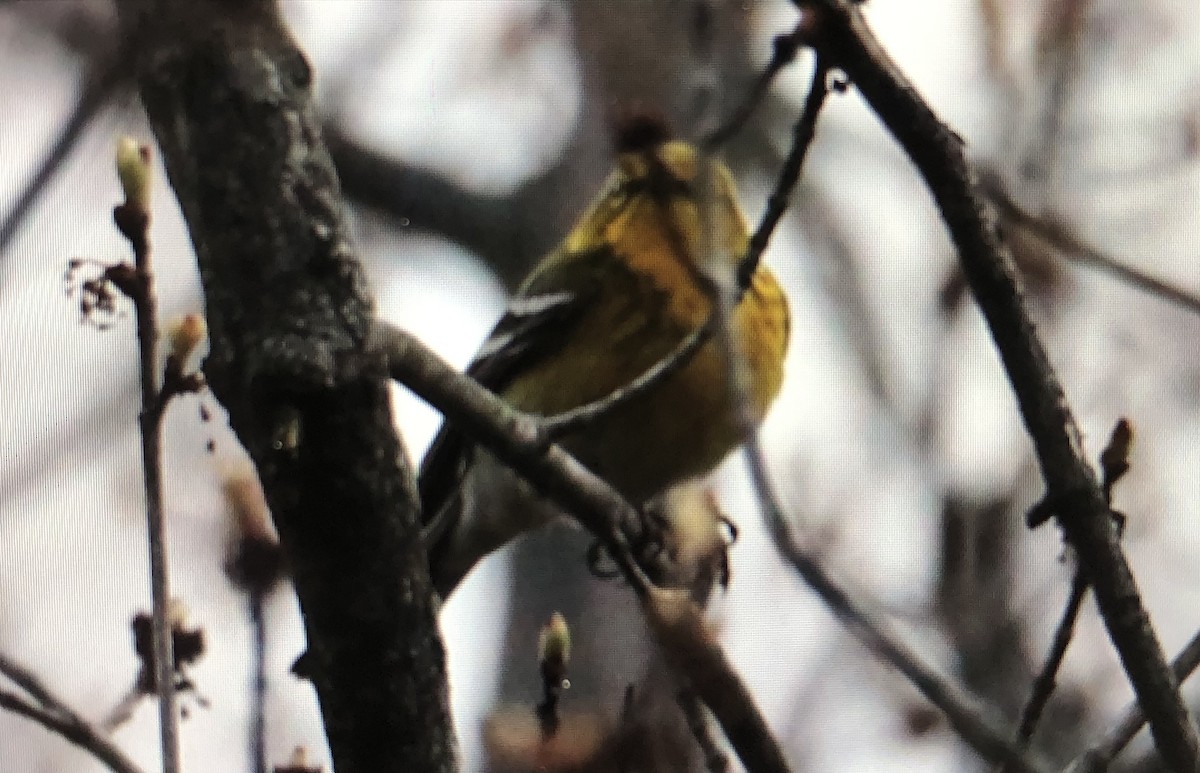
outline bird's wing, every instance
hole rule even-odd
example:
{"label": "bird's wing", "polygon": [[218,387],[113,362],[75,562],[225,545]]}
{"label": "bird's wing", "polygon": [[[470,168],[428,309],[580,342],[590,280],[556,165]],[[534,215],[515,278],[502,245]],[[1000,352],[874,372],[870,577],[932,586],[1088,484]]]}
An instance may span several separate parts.
{"label": "bird's wing", "polygon": [[[551,269],[536,275],[510,303],[505,313],[467,368],[466,373],[493,392],[502,392],[518,376],[532,366],[557,352],[569,339],[575,327],[591,304],[597,290],[597,284],[594,280],[596,263],[608,257],[597,252],[557,262]],[[462,474],[470,458],[472,445],[466,437],[449,424],[444,424],[432,443],[421,465],[418,482],[425,522],[440,532],[449,524],[432,524],[434,519],[456,492]]]}

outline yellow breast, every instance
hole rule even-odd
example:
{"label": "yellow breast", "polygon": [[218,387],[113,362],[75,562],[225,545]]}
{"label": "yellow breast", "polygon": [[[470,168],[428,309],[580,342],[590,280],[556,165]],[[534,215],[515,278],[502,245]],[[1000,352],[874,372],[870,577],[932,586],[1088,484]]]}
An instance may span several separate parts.
{"label": "yellow breast", "polygon": [[[551,416],[602,398],[624,386],[676,349],[687,336],[706,322],[712,305],[701,280],[713,269],[705,261],[721,260],[720,270],[731,270],[745,253],[749,238],[730,172],[721,162],[682,142],[668,142],[622,154],[610,182],[555,253],[547,259],[525,288],[575,291],[574,281],[590,283],[590,305],[568,332],[565,344],[517,376],[504,391],[505,397],[522,410]],[[708,472],[742,441],[732,405],[725,352],[711,340],[680,370],[640,396],[607,413],[563,442],[577,457],[634,501],[641,502],[680,481]],[[790,319],[784,295],[769,270],[760,267],[730,320],[749,378],[748,408],[756,422],[761,420],[780,389]]]}
{"label": "yellow breast", "polygon": [[[697,284],[694,269],[678,257],[678,234],[697,234],[694,209],[672,213],[685,226],[673,233],[663,227],[664,218],[646,209],[659,205],[649,199],[626,207],[608,225],[602,241],[612,246],[612,257],[597,270],[598,298],[559,353],[521,375],[504,393],[517,408],[549,416],[600,399],[633,380],[673,350],[707,320],[711,308],[708,296]],[[716,341],[710,341],[696,353],[690,363],[642,396],[625,403],[564,442],[578,458],[634,502],[641,502],[679,482],[708,472],[742,441],[731,404],[726,357]],[[780,389],[789,330],[789,316],[785,296],[766,267],[759,268],[732,317],[734,334],[749,374],[749,406],[755,421],[761,421]],[[723,247],[740,255],[745,247],[745,228],[723,228],[733,242]]]}

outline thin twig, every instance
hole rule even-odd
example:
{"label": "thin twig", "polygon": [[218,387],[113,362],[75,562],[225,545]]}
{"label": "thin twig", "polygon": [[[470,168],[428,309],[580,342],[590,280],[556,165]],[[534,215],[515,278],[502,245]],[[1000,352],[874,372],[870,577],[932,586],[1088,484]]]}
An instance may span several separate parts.
{"label": "thin twig", "polygon": [[745,454],[762,512],[777,551],[797,572],[856,638],[904,675],[934,706],[940,710],[963,739],[987,759],[1006,761],[1014,771],[1047,771],[1047,766],[1013,744],[986,714],[959,690],[928,667],[881,621],[877,621],[828,575],[816,559],[798,546],[791,537],[777,498],[767,476],[765,462],[756,436],[752,435],[745,445]]}
{"label": "thin twig", "polygon": [[[746,254],[740,262],[738,274],[739,293],[747,289],[773,233],[789,206],[791,193],[799,179],[800,171],[815,134],[816,120],[828,94],[827,67],[818,59],[814,65],[812,81],[802,114],[795,126],[792,145],[767,204],[767,208],[750,240]],[[713,321],[711,316],[705,325],[693,332],[671,353],[627,385],[598,400],[543,420],[541,426],[549,439],[558,439],[645,392],[686,365],[694,354],[712,337]],[[681,242],[682,236],[673,232],[670,236]]]}
{"label": "thin twig", "polygon": [[[139,350],[139,378],[141,393],[140,427],[143,477],[149,543],[155,688],[159,704],[160,733],[164,773],[179,773],[179,744],[176,708],[173,641],[168,614],[170,595],[162,485],[162,421],[165,405],[158,368],[157,346],[158,340],[157,298],[154,283],[148,234],[150,217],[145,199],[128,201],[114,209],[114,219],[120,231],[129,241],[134,252],[135,268],[132,280],[118,285],[134,302]],[[148,156],[142,160],[148,166]]]}
{"label": "thin twig", "polygon": [[1039,67],[1047,76],[1047,93],[1038,133],[1039,145],[1025,160],[1023,171],[1028,178],[1035,180],[1045,180],[1052,174],[1058,161],[1064,121],[1072,81],[1078,78],[1083,27],[1091,0],[1062,0],[1046,5],[1038,41]]}
{"label": "thin twig", "polygon": [[[1056,630],[1051,647],[1041,670],[1033,682],[1028,700],[1022,710],[1015,741],[1018,747],[1027,748],[1048,703],[1056,687],[1056,679],[1073,636],[1075,625],[1082,607],[1089,585],[1083,572],[1077,569],[1073,580],[1069,598]],[[1009,765],[1001,764],[997,773],[1009,773]]]}
{"label": "thin twig", "polygon": [[688,727],[701,750],[709,773],[728,773],[729,763],[727,756],[710,732],[710,727],[702,704],[694,692],[686,687],[680,690],[677,695],[677,702],[686,720]]}
{"label": "thin twig", "polygon": [[1058,521],[1092,583],[1103,619],[1137,696],[1146,709],[1159,752],[1173,768],[1190,771],[1200,768],[1200,743],[1139,594],[1096,475],[1084,456],[1081,436],[1060,383],[1022,301],[1011,260],[999,238],[993,216],[978,191],[960,139],[938,119],[883,49],[856,8],[842,0],[793,0],[822,16],[813,44],[846,73],[918,169],[934,197],[955,245],[965,274],[997,346],[1034,446]]}
{"label": "thin twig", "polygon": [[703,149],[709,152],[713,152],[739,132],[750,118],[766,94],[778,73],[794,60],[803,40],[805,32],[803,19],[791,33],[778,36],[774,39],[772,57],[756,81],[750,92],[726,122],[706,137],[702,143]]}
{"label": "thin twig", "polygon": [[827,575],[817,561],[799,548],[790,537],[782,509],[768,477],[764,458],[757,440],[757,429],[749,410],[747,372],[728,323],[735,303],[732,294],[727,292],[718,297],[718,334],[728,358],[728,370],[739,422],[746,439],[744,449],[759,506],[778,553],[787,560],[852,634],[899,671],[944,714],[963,738],[986,758],[1007,760],[1018,772],[1045,771],[1045,767],[1027,757],[1013,744],[954,688],[921,663],[919,659],[879,622],[875,621],[839,586]]}
{"label": "thin twig", "polygon": [[789,204],[791,193],[798,181],[803,164],[815,135],[817,119],[828,95],[828,65],[824,57],[818,54],[815,61],[811,83],[802,113],[794,126],[792,146],[778,176],[776,184],[768,200],[767,208],[758,226],[750,239],[746,255],[739,266],[738,283],[743,289],[749,286],[750,279],[757,270],[763,254],[775,229],[785,213]]}
{"label": "thin twig", "polygon": [[39,165],[18,195],[10,210],[0,223],[0,260],[49,183],[75,147],[87,127],[129,75],[128,59],[124,47],[113,55],[112,59],[97,68],[79,95],[71,113],[46,152]]}
{"label": "thin twig", "polygon": [[1179,306],[1189,312],[1200,314],[1200,297],[1127,264],[1082,239],[1057,220],[1035,216],[1016,203],[994,175],[982,175],[981,180],[985,193],[996,207],[1001,218],[1018,226],[1056,250],[1066,259],[1098,269],[1143,291]]}
{"label": "thin twig", "polygon": [[[994,728],[951,687],[927,669],[879,624],[871,620],[840,587],[827,577],[819,565],[796,546],[789,535],[783,513],[767,475],[765,462],[757,440],[757,429],[748,398],[750,393],[749,370],[733,334],[732,317],[740,298],[740,288],[748,284],[773,231],[786,210],[790,191],[797,184],[806,152],[815,133],[815,123],[827,94],[827,67],[823,56],[818,55],[808,98],[796,126],[792,151],[780,175],[774,195],[744,259],[740,262],[735,276],[711,276],[711,286],[717,291],[712,299],[718,339],[725,354],[731,405],[746,441],[745,450],[760,508],[778,550],[860,640],[879,653],[913,682],[947,717],[963,738],[987,758],[1009,760],[1017,771],[1044,770]],[[727,265],[720,257],[709,254],[703,264],[712,267]],[[716,248],[718,242],[709,231],[704,240],[707,253]]]}
{"label": "thin twig", "polygon": [[376,344],[385,354],[391,376],[437,409],[451,422],[519,474],[599,538],[643,605],[660,645],[667,651],[668,661],[682,673],[708,706],[747,770],[753,773],[785,773],[789,768],[754,701],[718,645],[704,627],[700,615],[685,594],[677,594],[655,587],[635,559],[620,524],[641,521],[638,512],[607,484],[557,445],[546,443],[537,418],[520,413],[474,381],[457,372],[411,335],[386,323],[376,323]]}
{"label": "thin twig", "polygon": [[[1032,685],[1030,696],[1022,712],[1016,740],[1021,746],[1027,746],[1056,686],[1056,678],[1073,636],[1075,625],[1090,584],[1082,567],[1076,566],[1069,599],[1058,626],[1044,666]],[[1106,502],[1111,505],[1113,487],[1130,469],[1129,455],[1133,440],[1132,423],[1122,416],[1116,423],[1108,441],[1100,456],[1102,475],[1101,488]],[[1007,773],[1002,765],[998,773]]]}
{"label": "thin twig", "polygon": [[30,719],[90,753],[116,773],[142,773],[141,769],[99,731],[57,697],[31,672],[0,653],[0,672],[28,693],[39,705],[35,705],[15,694],[0,690],[0,707]]}
{"label": "thin twig", "polygon": [[34,673],[21,666],[2,653],[0,653],[0,673],[5,676],[24,690],[44,707],[56,711],[64,711],[68,708],[56,699],[49,690]]}
{"label": "thin twig", "polygon": [[264,613],[264,592],[254,589],[249,592],[249,606],[253,635],[253,673],[250,733],[250,751],[255,773],[267,773],[265,711],[267,683],[266,672],[266,629]]}
{"label": "thin twig", "polygon": [[687,365],[698,350],[712,337],[712,326],[710,321],[693,332],[682,341],[673,352],[657,362],[630,383],[595,401],[541,420],[541,429],[549,439],[559,439],[636,398]]}
{"label": "thin twig", "polygon": [[[1146,722],[1146,717],[1139,703],[1135,700],[1125,709],[1119,722],[1107,733],[1103,739],[1077,756],[1065,770],[1069,773],[1101,773],[1133,739]],[[1200,632],[1197,632],[1173,660],[1171,666],[1176,679],[1181,683],[1187,680],[1200,665]]]}

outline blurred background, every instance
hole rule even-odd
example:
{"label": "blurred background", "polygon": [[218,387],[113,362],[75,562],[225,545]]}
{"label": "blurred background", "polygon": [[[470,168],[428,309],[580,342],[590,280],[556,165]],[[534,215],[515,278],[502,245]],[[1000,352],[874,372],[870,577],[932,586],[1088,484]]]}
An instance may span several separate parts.
{"label": "blurred background", "polygon": [[[913,169],[851,87],[827,104],[790,210],[765,258],[788,288],[794,325],[785,387],[762,431],[769,462],[797,538],[869,607],[894,621],[926,660],[1013,723],[1044,656],[1074,571],[1054,526],[1028,532],[1023,515],[1043,495],[1040,477],[993,346],[964,285],[937,213]],[[1200,237],[1194,224],[1200,190],[1200,19],[1191,0],[871,0],[863,10],[894,59],[966,144],[997,203],[1039,327],[1095,459],[1120,416],[1136,429],[1131,471],[1115,490],[1114,505],[1128,516],[1124,543],[1162,642],[1172,656],[1200,625],[1197,502],[1200,306]],[[610,170],[613,117],[630,105],[663,112],[681,136],[697,137],[733,113],[770,57],[772,37],[792,31],[799,15],[785,0],[292,0],[282,8],[317,71],[316,92],[380,315],[415,332],[458,366],[465,365],[503,308],[506,292],[565,232]],[[84,323],[63,279],[69,259],[125,260],[129,256],[109,214],[120,195],[111,159],[117,135],[150,137],[119,56],[113,8],[106,0],[6,0],[0,7],[0,653],[28,667],[89,720],[101,722],[131,689],[138,670],[129,619],[149,607],[132,314],[119,315],[107,331]],[[799,772],[987,769],[905,681],[856,643],[772,551],[736,454],[707,483],[741,534],[730,552],[732,582],[709,600],[709,617]],[[629,684],[637,697],[668,691],[626,588],[585,571],[586,538],[565,526],[527,537],[484,562],[447,604],[442,617],[464,771],[509,769],[503,730],[537,701],[536,630],[557,609],[570,621],[577,649],[562,709],[580,729],[601,733],[619,723]],[[166,484],[173,588],[207,638],[181,728],[185,771],[249,770],[252,631],[246,598],[223,573],[235,528],[222,483],[246,474],[247,462],[210,395],[173,401],[166,419]],[[1089,599],[1035,747],[1064,763],[1107,728],[1132,695]],[[304,746],[311,764],[329,764],[313,690],[287,672],[304,645],[295,597],[285,584],[267,599],[266,749],[272,765]],[[760,217],[791,139],[812,69],[805,53],[776,80],[749,124],[724,148],[752,223]],[[153,234],[163,320],[202,310],[199,283],[185,228],[166,182],[156,189]],[[24,719],[0,711],[0,758],[9,772],[102,770],[101,763]],[[114,732],[114,741],[149,770],[158,764],[156,712],[147,699]],[[419,459],[440,417],[397,387],[395,419],[413,459]],[[665,718],[631,770],[698,770]],[[1157,770],[1144,735],[1119,759],[1119,770]],[[29,185],[57,143],[64,150],[41,188]],[[659,708],[633,701],[653,729]]]}

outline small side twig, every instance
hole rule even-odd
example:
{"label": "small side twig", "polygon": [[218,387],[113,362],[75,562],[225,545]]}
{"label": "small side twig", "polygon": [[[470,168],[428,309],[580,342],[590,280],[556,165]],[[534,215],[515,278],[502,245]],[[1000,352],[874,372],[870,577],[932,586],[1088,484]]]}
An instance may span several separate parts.
{"label": "small side twig", "polygon": [[[1056,687],[1056,679],[1073,636],[1075,625],[1090,586],[1089,581],[1082,567],[1077,565],[1068,601],[1056,630],[1049,653],[1031,688],[1030,696],[1022,711],[1015,743],[1025,748],[1034,735],[1038,723]],[[1130,470],[1129,455],[1133,440],[1132,426],[1128,419],[1122,418],[1116,422],[1100,458],[1102,477],[1101,487],[1106,501],[1111,507],[1113,486]],[[1007,773],[1007,766],[1000,766],[998,773]]]}
{"label": "small side twig", "polygon": [[994,174],[981,175],[981,187],[1002,219],[1026,231],[1052,248],[1067,260],[1097,269],[1142,291],[1176,305],[1189,312],[1200,314],[1200,296],[1147,273],[1130,265],[1082,239],[1066,225],[1053,218],[1036,216],[1022,208],[1011,196]]}
{"label": "small side twig", "polygon": [[727,773],[729,769],[729,761],[726,754],[712,736],[704,707],[692,690],[685,687],[677,693],[677,702],[687,722],[688,726],[704,757],[706,767],[709,773]]}
{"label": "small side twig", "polygon": [[818,53],[815,60],[811,83],[802,113],[794,127],[792,145],[781,169],[775,186],[768,200],[767,208],[750,240],[746,255],[741,261],[738,272],[739,287],[745,288],[756,271],[773,232],[787,210],[792,190],[798,182],[805,158],[815,136],[817,119],[829,93],[828,82],[828,65],[825,58]]}
{"label": "small side twig", "polygon": [[34,721],[91,754],[116,773],[144,773],[141,769],[99,731],[52,693],[32,672],[0,653],[0,673],[24,690],[36,703],[27,700],[16,694],[0,690],[0,707]]}
{"label": "small side twig", "polygon": [[151,168],[149,147],[125,138],[118,147],[118,169],[127,200],[114,209],[114,221],[133,249],[135,262],[133,272],[113,281],[132,301],[135,306],[140,369],[141,407],[139,421],[149,543],[152,602],[152,628],[155,686],[159,701],[160,735],[164,773],[179,773],[179,746],[175,689],[173,640],[168,615],[170,598],[162,485],[161,426],[165,407],[157,370],[158,319],[148,234],[150,220],[149,195]]}
{"label": "small side twig", "polygon": [[[1076,568],[1069,597],[1055,632],[1050,650],[1040,671],[1034,681],[1026,704],[1022,709],[1015,741],[1020,748],[1027,748],[1047,705],[1057,686],[1056,679],[1073,636],[1076,623],[1088,590],[1089,585],[1082,571]],[[997,773],[1008,773],[1009,766],[1002,763]]]}
{"label": "small side twig", "polygon": [[728,141],[742,129],[751,117],[766,94],[778,73],[794,60],[802,44],[806,32],[803,19],[792,32],[777,36],[773,42],[772,57],[745,98],[726,122],[703,139],[703,147],[711,153]]}
{"label": "small side twig", "polygon": [[[1124,711],[1120,720],[1101,740],[1077,756],[1065,769],[1065,773],[1100,773],[1106,769],[1116,757],[1133,739],[1146,722],[1146,717],[1138,701],[1134,700]],[[1176,679],[1181,683],[1188,679],[1200,665],[1200,632],[1197,632],[1173,660],[1171,666]]]}

